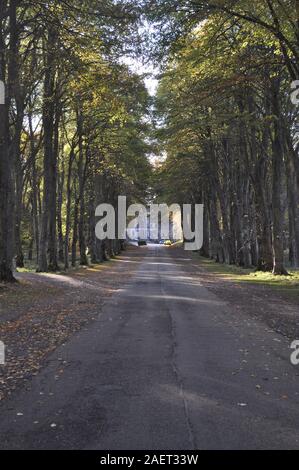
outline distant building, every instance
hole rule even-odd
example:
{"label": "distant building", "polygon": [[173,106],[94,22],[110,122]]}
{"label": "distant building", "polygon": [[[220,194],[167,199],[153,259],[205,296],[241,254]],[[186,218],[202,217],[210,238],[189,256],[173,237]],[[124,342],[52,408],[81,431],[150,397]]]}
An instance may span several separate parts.
{"label": "distant building", "polygon": [[[147,222],[146,226],[140,226],[136,228],[127,230],[128,238],[132,240],[139,240],[151,242],[158,242],[163,239],[161,232],[161,216],[158,222],[151,220],[151,215],[150,206],[147,209]],[[167,238],[173,239],[173,222],[170,218],[169,237]]]}

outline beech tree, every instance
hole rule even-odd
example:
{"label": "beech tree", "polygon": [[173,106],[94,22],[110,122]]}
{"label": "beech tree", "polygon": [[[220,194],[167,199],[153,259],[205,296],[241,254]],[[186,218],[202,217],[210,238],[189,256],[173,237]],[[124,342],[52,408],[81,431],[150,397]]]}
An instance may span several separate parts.
{"label": "beech tree", "polygon": [[[172,202],[205,204],[205,234],[202,254],[215,260],[287,275],[286,265],[299,266],[299,180],[298,137],[295,130],[299,110],[290,100],[291,82],[299,77],[299,33],[298,2],[273,0],[213,0],[204,2],[200,0],[117,0],[60,2],[56,1],[0,0],[0,96],[4,94],[0,107],[0,281],[14,281],[14,267],[21,268],[29,264],[40,272],[53,271],[91,262],[101,262],[123,249],[121,240],[101,242],[95,238],[95,208],[99,203],[109,202],[117,206],[117,195],[126,194],[129,202],[145,201],[152,186],[152,171],[148,157],[155,149],[168,158],[153,174],[158,197]],[[161,68],[161,80],[154,107],[159,126],[152,130],[153,103],[146,90],[142,76],[135,74],[122,58],[146,52]]]}
{"label": "beech tree", "polygon": [[250,22],[227,17],[221,13],[214,13],[209,19],[180,41],[178,48],[170,56],[158,93],[157,110],[164,124],[158,133],[168,157],[160,172],[165,175],[162,186],[162,194],[167,194],[172,186],[181,188],[182,200],[193,198],[196,203],[205,203],[208,228],[203,253],[220,262],[234,263],[247,267],[254,266],[261,270],[271,270],[275,274],[287,274],[284,255],[288,248],[291,264],[298,266],[299,241],[298,236],[298,156],[295,148],[294,123],[297,113],[291,104],[289,75],[279,40],[273,40],[272,35],[264,29],[258,29]]}
{"label": "beech tree", "polygon": [[[101,198],[116,199],[113,195],[124,189],[133,198],[142,198],[149,170],[147,156],[148,146],[145,142],[147,127],[143,123],[148,104],[148,96],[141,78],[120,63],[120,57],[132,52],[132,48],[138,48],[139,40],[138,32],[139,8],[136,3],[124,0],[59,2],[55,0],[50,2],[0,1],[0,84],[5,87],[5,100],[0,106],[0,281],[13,281],[14,260],[20,269],[28,262],[35,263],[39,272],[56,270],[77,263],[86,264],[90,261],[101,261],[119,251],[121,244],[98,244],[93,233],[95,206]],[[144,182],[139,192],[133,184],[142,175]]]}
{"label": "beech tree", "polygon": [[244,0],[143,0],[144,7],[149,17],[156,25],[156,30],[161,32],[160,45],[171,47],[175,44],[176,39],[189,32],[201,22],[220,12],[222,20],[229,19],[246,22],[253,26],[253,30],[259,29],[266,33],[271,41],[275,41],[278,45],[290,77],[294,80],[299,77],[299,8],[297,0],[256,0],[250,1]]}

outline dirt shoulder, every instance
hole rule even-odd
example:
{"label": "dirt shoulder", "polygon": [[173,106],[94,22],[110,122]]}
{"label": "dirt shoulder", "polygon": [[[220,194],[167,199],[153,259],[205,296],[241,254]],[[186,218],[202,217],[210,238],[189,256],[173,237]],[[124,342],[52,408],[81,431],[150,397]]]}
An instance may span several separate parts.
{"label": "dirt shoulder", "polygon": [[[187,256],[190,260],[189,265],[194,275],[199,278],[202,285],[210,290],[242,314],[247,314],[259,320],[263,321],[275,331],[287,337],[291,340],[299,339],[299,285],[296,273],[288,279],[284,277],[276,278],[270,274],[268,275],[238,268],[219,264],[198,257],[198,255],[193,253],[188,253]],[[186,252],[184,252],[180,255],[186,257]]]}
{"label": "dirt shoulder", "polygon": [[120,289],[124,284],[136,271],[142,258],[142,252],[135,248],[130,248],[117,258],[101,265],[78,270],[68,275],[42,274],[25,273],[17,275],[18,284],[10,286],[0,286],[0,339],[6,346],[6,366],[0,366],[0,400],[11,394],[13,390],[29,381],[32,375],[36,375],[52,351],[66,342],[67,339],[97,317],[107,299]]}

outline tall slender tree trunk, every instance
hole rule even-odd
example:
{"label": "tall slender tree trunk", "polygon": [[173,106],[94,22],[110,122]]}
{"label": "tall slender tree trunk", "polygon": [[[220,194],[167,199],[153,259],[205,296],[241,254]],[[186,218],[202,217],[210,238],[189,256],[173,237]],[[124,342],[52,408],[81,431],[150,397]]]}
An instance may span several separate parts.
{"label": "tall slender tree trunk", "polygon": [[210,256],[210,245],[209,228],[209,224],[208,203],[208,196],[205,194],[203,194],[204,208],[204,216],[203,237],[203,246],[200,253],[202,257],[209,258]]}
{"label": "tall slender tree trunk", "polygon": [[9,158],[9,153],[8,148],[9,144],[8,131],[8,112],[6,104],[0,104],[0,281],[10,282],[14,282],[13,269],[13,254],[14,250],[13,243],[13,234],[14,202],[13,204],[14,196],[12,174],[11,162]]}
{"label": "tall slender tree trunk", "polygon": [[22,166],[20,146],[21,146],[21,138],[23,125],[24,111],[24,103],[19,88],[19,82],[16,85],[16,92],[17,114],[15,132],[11,148],[12,157],[15,163],[16,196],[15,207],[15,226],[16,260],[16,265],[19,269],[24,267],[24,257],[22,245],[22,237],[21,230],[23,207],[23,192],[24,174]]}
{"label": "tall slender tree trunk", "polygon": [[86,157],[84,163],[84,156],[83,133],[83,117],[82,112],[80,106],[79,107],[77,117],[77,122],[79,145],[79,160],[78,165],[79,187],[79,212],[78,231],[79,239],[80,261],[80,265],[86,266],[88,263],[86,252],[87,248],[86,246],[85,229],[85,191],[86,175],[87,165],[88,151],[85,152]]}
{"label": "tall slender tree trunk", "polygon": [[67,198],[66,219],[66,224],[64,244],[64,263],[66,271],[69,267],[69,246],[70,238],[71,218],[71,214],[72,192],[71,184],[72,178],[72,168],[75,154],[74,153],[74,148],[72,148],[70,152],[68,165],[67,186],[66,190],[67,194]]}
{"label": "tall slender tree trunk", "polygon": [[79,204],[79,200],[75,191],[75,204],[74,208],[73,227],[72,247],[72,267],[76,267],[77,255],[78,232],[78,222]]}
{"label": "tall slender tree trunk", "polygon": [[90,188],[88,200],[89,228],[89,236],[88,243],[90,255],[91,263],[98,263],[96,240],[95,227],[96,223],[95,218],[95,203],[94,180],[94,176],[90,174]]}
{"label": "tall slender tree trunk", "polygon": [[287,180],[289,207],[289,220],[290,228],[292,233],[290,242],[292,254],[292,262],[295,267],[299,267],[299,170],[299,163],[297,155],[296,156],[292,145],[290,145],[290,137],[286,128],[284,128],[285,136],[285,160]]}
{"label": "tall slender tree trunk", "polygon": [[22,219],[23,180],[24,178],[21,157],[21,140],[23,125],[25,105],[25,99],[24,94],[21,89],[19,66],[19,30],[16,17],[18,0],[14,0],[10,2],[10,18],[11,22],[10,47],[9,74],[9,79],[10,95],[14,98],[15,102],[16,116],[14,128],[14,132],[11,139],[10,152],[10,160],[14,162],[16,187],[15,190],[15,221],[16,267],[24,268],[24,257],[22,247],[21,227]]}
{"label": "tall slender tree trunk", "polygon": [[258,255],[257,270],[268,272],[273,271],[273,252],[272,248],[271,225],[269,210],[269,205],[266,199],[265,189],[264,187],[266,179],[263,175],[266,175],[259,166],[255,179],[255,199],[256,211],[257,229]]}
{"label": "tall slender tree trunk", "polygon": [[274,120],[274,134],[272,148],[272,196],[273,218],[273,239],[274,261],[273,274],[278,275],[286,275],[288,274],[285,268],[284,263],[283,229],[283,221],[284,223],[281,198],[282,192],[282,182],[284,166],[283,163],[283,153],[284,151],[282,130],[280,121],[281,117],[280,104],[280,78],[272,78],[272,101]]}
{"label": "tall slender tree trunk", "polygon": [[61,263],[65,262],[64,261],[64,241],[63,232],[62,211],[63,199],[64,187],[65,173],[64,168],[64,164],[62,170],[62,171],[58,181],[58,190],[57,211],[57,217],[58,239],[59,245],[58,252],[58,258]]}
{"label": "tall slender tree trunk", "polygon": [[[4,31],[6,18],[7,1],[0,1],[0,281],[9,282],[15,281],[13,274],[14,236],[14,198],[13,171],[13,161],[10,160],[9,148],[10,144],[9,127],[10,86],[6,87],[6,40]],[[15,33],[16,23],[16,1],[11,1],[9,10],[10,22],[10,35],[12,38]],[[14,60],[11,56],[9,60]]]}
{"label": "tall slender tree trunk", "polygon": [[217,209],[217,204],[216,193],[214,189],[211,189],[210,197],[209,212],[210,225],[211,241],[211,256],[216,262],[223,263],[224,261],[224,255],[222,241],[221,232],[219,224],[219,221]]}
{"label": "tall slender tree trunk", "polygon": [[[53,141],[54,135],[55,103],[55,49],[57,37],[56,31],[50,27],[48,33],[47,41],[45,47],[45,68],[43,114],[44,142],[44,178],[43,207],[42,224],[40,236],[39,256],[38,269],[39,272],[54,271],[58,270],[56,247],[56,196],[57,190],[56,186],[57,168],[57,164]],[[47,252],[49,249],[49,263],[48,265]]]}
{"label": "tall slender tree trunk", "polygon": [[36,257],[37,261],[39,258],[39,225],[38,202],[38,186],[37,177],[36,158],[38,149],[35,145],[35,139],[32,122],[32,117],[30,113],[28,119],[29,120],[30,140],[30,153],[32,173],[32,207],[33,229],[34,239],[35,243]]}
{"label": "tall slender tree trunk", "polygon": [[18,154],[16,161],[16,166],[15,164],[16,170],[15,172],[16,176],[16,194],[15,227],[16,261],[16,268],[24,268],[24,256],[22,246],[21,226],[22,220],[22,212],[23,182],[22,166],[21,165],[20,157]]}

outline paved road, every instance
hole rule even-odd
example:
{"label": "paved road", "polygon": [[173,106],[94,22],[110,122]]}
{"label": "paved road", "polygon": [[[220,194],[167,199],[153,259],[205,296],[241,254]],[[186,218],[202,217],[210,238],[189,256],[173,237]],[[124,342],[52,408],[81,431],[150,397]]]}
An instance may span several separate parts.
{"label": "paved road", "polygon": [[144,449],[149,450],[299,448],[299,368],[290,365],[289,341],[271,331],[267,326],[233,310],[201,285],[197,279],[192,261],[186,253],[161,247],[150,247],[140,250],[137,274],[130,280],[124,279],[123,289],[108,302],[96,320],[53,354],[45,367],[33,380],[29,388],[18,392],[0,405],[0,447],[4,449]]}

